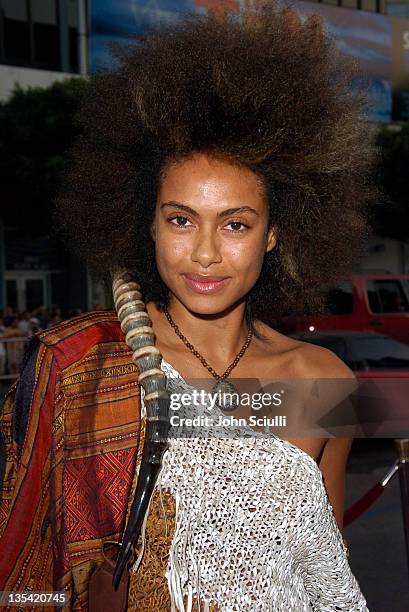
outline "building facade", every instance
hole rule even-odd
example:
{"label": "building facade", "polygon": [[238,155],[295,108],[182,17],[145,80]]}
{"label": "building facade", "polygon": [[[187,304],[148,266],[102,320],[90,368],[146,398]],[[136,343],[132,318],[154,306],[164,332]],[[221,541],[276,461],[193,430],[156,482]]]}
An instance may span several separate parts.
{"label": "building facade", "polygon": [[[26,89],[33,87],[45,88],[56,82],[75,77],[86,77],[88,73],[87,40],[88,18],[88,7],[85,0],[0,0],[0,101],[6,101],[16,88]],[[20,227],[18,214],[13,218],[12,210],[7,216],[0,214],[0,310],[4,310],[7,306],[20,312],[33,311],[42,306],[49,309],[58,306],[66,313],[91,308],[87,269],[62,251],[61,245],[48,235],[35,230],[28,232]],[[13,208],[13,201],[3,201],[4,210]],[[67,284],[73,289],[67,292]],[[32,203],[26,202],[27,209]]]}

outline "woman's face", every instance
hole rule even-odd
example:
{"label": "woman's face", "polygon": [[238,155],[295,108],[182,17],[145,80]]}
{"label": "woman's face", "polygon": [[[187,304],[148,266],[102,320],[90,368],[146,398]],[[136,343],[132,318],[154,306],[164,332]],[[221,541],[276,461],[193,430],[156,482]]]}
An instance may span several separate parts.
{"label": "woman's face", "polygon": [[204,154],[196,155],[168,166],[161,182],[151,234],[155,242],[157,268],[162,279],[177,299],[189,310],[202,314],[215,314],[223,311],[242,299],[254,285],[260,273],[265,253],[273,249],[276,243],[274,226],[267,231],[268,215],[268,204],[261,181],[251,170],[212,158]]}

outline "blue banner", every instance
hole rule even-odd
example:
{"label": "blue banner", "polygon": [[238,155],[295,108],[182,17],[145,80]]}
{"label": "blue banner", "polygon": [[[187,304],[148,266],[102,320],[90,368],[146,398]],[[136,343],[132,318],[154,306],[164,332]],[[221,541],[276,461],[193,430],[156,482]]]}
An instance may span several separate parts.
{"label": "blue banner", "polygon": [[[409,22],[402,19],[390,18],[383,15],[306,2],[295,2],[293,6],[303,20],[309,14],[318,14],[323,17],[325,28],[334,36],[339,49],[356,60],[360,75],[355,86],[365,87],[368,92],[369,103],[365,118],[374,121],[385,121],[405,119],[409,118]],[[181,14],[211,11],[239,13],[243,6],[255,6],[258,0],[91,0],[89,49],[90,71],[112,66],[113,61],[110,43],[127,44],[132,41],[133,37],[144,33],[151,27],[161,23],[169,23],[178,19]]]}

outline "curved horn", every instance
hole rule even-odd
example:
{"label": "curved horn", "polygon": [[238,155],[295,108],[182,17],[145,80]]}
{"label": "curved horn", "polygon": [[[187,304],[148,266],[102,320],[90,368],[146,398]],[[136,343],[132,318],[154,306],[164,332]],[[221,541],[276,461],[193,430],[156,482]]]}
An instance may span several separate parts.
{"label": "curved horn", "polygon": [[145,392],[146,422],[144,445],[137,485],[128,520],[121,544],[112,581],[113,586],[116,591],[125,567],[131,555],[132,549],[138,538],[162,463],[163,455],[168,446],[170,395],[166,388],[166,375],[160,368],[162,356],[158,348],[154,346],[154,334],[148,314],[140,292],[140,285],[135,282],[129,272],[122,270],[112,273],[112,287],[115,306],[126,342],[133,351],[132,359],[139,369],[139,380]]}

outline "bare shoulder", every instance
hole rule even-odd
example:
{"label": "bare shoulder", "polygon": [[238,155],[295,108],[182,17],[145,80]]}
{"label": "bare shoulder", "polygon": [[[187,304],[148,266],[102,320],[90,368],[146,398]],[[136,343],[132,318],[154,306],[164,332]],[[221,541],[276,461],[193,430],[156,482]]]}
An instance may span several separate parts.
{"label": "bare shoulder", "polygon": [[300,352],[303,356],[300,360],[300,366],[309,377],[320,378],[356,378],[352,370],[331,350],[311,343],[301,341],[297,341],[300,345]]}
{"label": "bare shoulder", "polygon": [[351,369],[331,350],[308,342],[289,337],[275,330],[264,323],[258,322],[258,328],[274,348],[273,352],[277,352],[286,357],[287,365],[290,365],[290,369],[300,378],[356,378]]}
{"label": "bare shoulder", "polygon": [[[263,324],[261,330],[273,345],[277,347],[285,367],[285,371],[296,378],[323,378],[352,379],[356,380],[354,373],[335,353],[328,349],[311,343],[288,337]],[[322,473],[329,500],[334,510],[339,528],[342,529],[343,521],[344,495],[344,482],[345,468],[352,442],[352,438],[348,437],[296,438],[283,435],[281,437],[310,455],[317,463]],[[353,386],[357,383],[351,381]]]}

